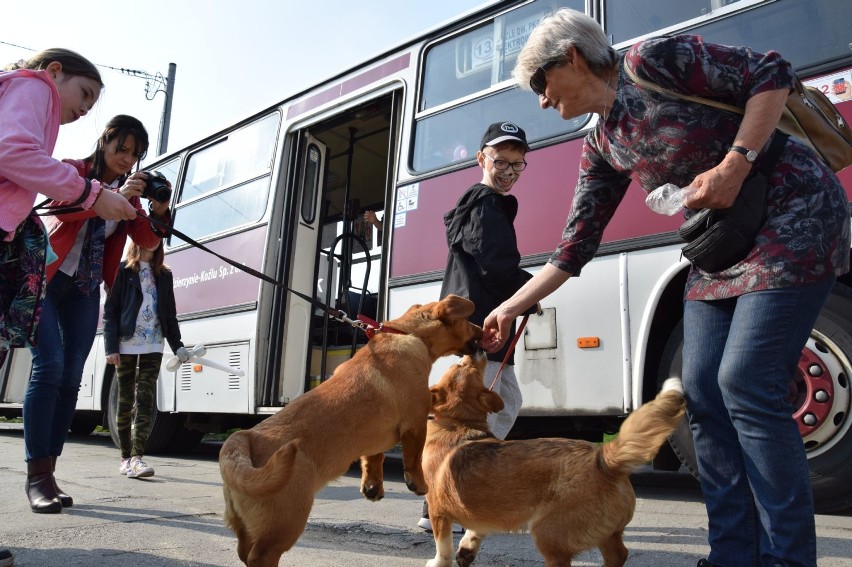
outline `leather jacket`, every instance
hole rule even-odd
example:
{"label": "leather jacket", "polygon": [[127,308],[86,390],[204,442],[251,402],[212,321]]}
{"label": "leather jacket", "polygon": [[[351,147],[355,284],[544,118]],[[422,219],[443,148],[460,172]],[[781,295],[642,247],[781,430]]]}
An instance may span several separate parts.
{"label": "leather jacket", "polygon": [[[104,328],[105,354],[119,353],[120,340],[132,337],[135,331],[136,323],[143,299],[139,273],[126,268],[126,262],[122,261],[118,270],[115,282],[108,294],[103,317]],[[176,306],[174,296],[172,271],[164,267],[155,279],[157,287],[157,313],[164,336],[173,352],[184,346],[181,340],[181,335],[176,315]]]}

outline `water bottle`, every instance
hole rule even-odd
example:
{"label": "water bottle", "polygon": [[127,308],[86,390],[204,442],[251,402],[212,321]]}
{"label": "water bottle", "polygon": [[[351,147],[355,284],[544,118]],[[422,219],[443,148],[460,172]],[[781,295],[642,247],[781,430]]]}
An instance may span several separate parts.
{"label": "water bottle", "polygon": [[663,214],[671,216],[678,212],[683,206],[685,201],[689,194],[693,191],[693,187],[686,187],[682,188],[672,183],[666,183],[648,194],[645,201],[647,206],[656,213]]}

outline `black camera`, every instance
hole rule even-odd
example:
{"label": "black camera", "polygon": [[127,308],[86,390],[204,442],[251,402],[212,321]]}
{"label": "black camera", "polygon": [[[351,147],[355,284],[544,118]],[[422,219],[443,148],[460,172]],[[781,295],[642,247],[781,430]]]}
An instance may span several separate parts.
{"label": "black camera", "polygon": [[147,177],[146,185],[141,195],[144,198],[160,202],[170,202],[172,191],[165,176],[159,171],[154,170],[152,171],[146,171]]}

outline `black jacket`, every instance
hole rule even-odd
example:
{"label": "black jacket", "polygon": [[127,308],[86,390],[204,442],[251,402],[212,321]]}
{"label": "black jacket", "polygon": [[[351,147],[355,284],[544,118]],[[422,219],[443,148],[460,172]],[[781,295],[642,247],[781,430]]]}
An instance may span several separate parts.
{"label": "black jacket", "polygon": [[[470,187],[462,196],[455,208],[444,215],[449,252],[441,292],[441,298],[451,293],[468,298],[475,303],[475,312],[469,319],[480,326],[487,315],[504,301],[508,299],[533,276],[519,267],[520,257],[513,223],[518,209],[517,199],[511,195],[501,195],[482,183]],[[510,336],[502,350],[488,355],[489,360],[502,361],[515,332],[515,326],[513,322]],[[513,357],[509,358],[508,364],[514,364]],[[528,312],[536,311],[534,306]]]}
{"label": "black jacket", "polygon": [[[120,339],[133,337],[137,319],[143,300],[139,273],[126,268],[126,263],[122,260],[114,284],[110,290],[105,304],[103,317],[104,327],[105,354],[119,353]],[[157,313],[164,336],[173,352],[184,345],[181,341],[181,335],[176,315],[172,272],[165,268],[155,277],[157,288]]]}

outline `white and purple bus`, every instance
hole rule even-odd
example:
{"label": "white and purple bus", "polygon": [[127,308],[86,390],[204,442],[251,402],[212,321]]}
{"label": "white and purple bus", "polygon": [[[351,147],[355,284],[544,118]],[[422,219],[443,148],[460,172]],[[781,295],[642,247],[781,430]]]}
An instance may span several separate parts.
{"label": "white and purple bus", "polygon": [[[694,33],[714,42],[782,52],[807,84],[820,86],[847,119],[852,119],[852,54],[849,28],[852,6],[848,0],[528,0],[491,2],[292,96],[147,166],[164,172],[174,184],[173,207],[176,228],[221,254],[244,263],[327,305],[385,320],[399,315],[412,304],[438,300],[447,252],[442,216],[481,174],[474,160],[481,132],[494,120],[510,120],[524,126],[531,143],[529,166],[516,189],[520,209],[516,222],[523,267],[534,272],[544,265],[559,240],[576,184],[582,139],[597,118],[591,115],[567,121],[539,109],[536,96],[519,89],[510,77],[518,52],[541,18],[562,6],[582,10],[597,19],[616,48],[623,50],[640,39],[659,34]],[[643,190],[632,189],[609,226],[596,259],[542,303],[544,314],[531,317],[515,354],[524,405],[512,436],[578,436],[599,440],[603,432],[615,432],[626,415],[656,394],[660,381],[680,368],[682,293],[687,270],[675,230],[681,219],[657,216],[645,207]],[[160,374],[156,418],[148,450],[186,450],[205,433],[248,426],[275,412],[319,382],[367,340],[350,326],[328,319],[315,305],[235,268],[174,236],[167,242],[167,262],[174,272],[181,330],[187,345],[205,344],[208,359],[245,371],[244,376],[190,363]],[[818,510],[825,512],[852,507],[852,276],[840,278],[812,334],[789,392],[798,407],[795,416],[808,452]],[[88,432],[98,423],[114,424],[115,382],[99,334],[85,369],[74,429]],[[18,416],[29,369],[29,352],[16,352],[0,376],[0,413]],[[689,429],[682,425],[656,463],[661,467],[685,465],[695,470]],[[381,232],[362,220],[367,209],[384,216]],[[434,365],[433,380],[453,361],[447,358]],[[840,176],[852,196],[852,170]]]}

